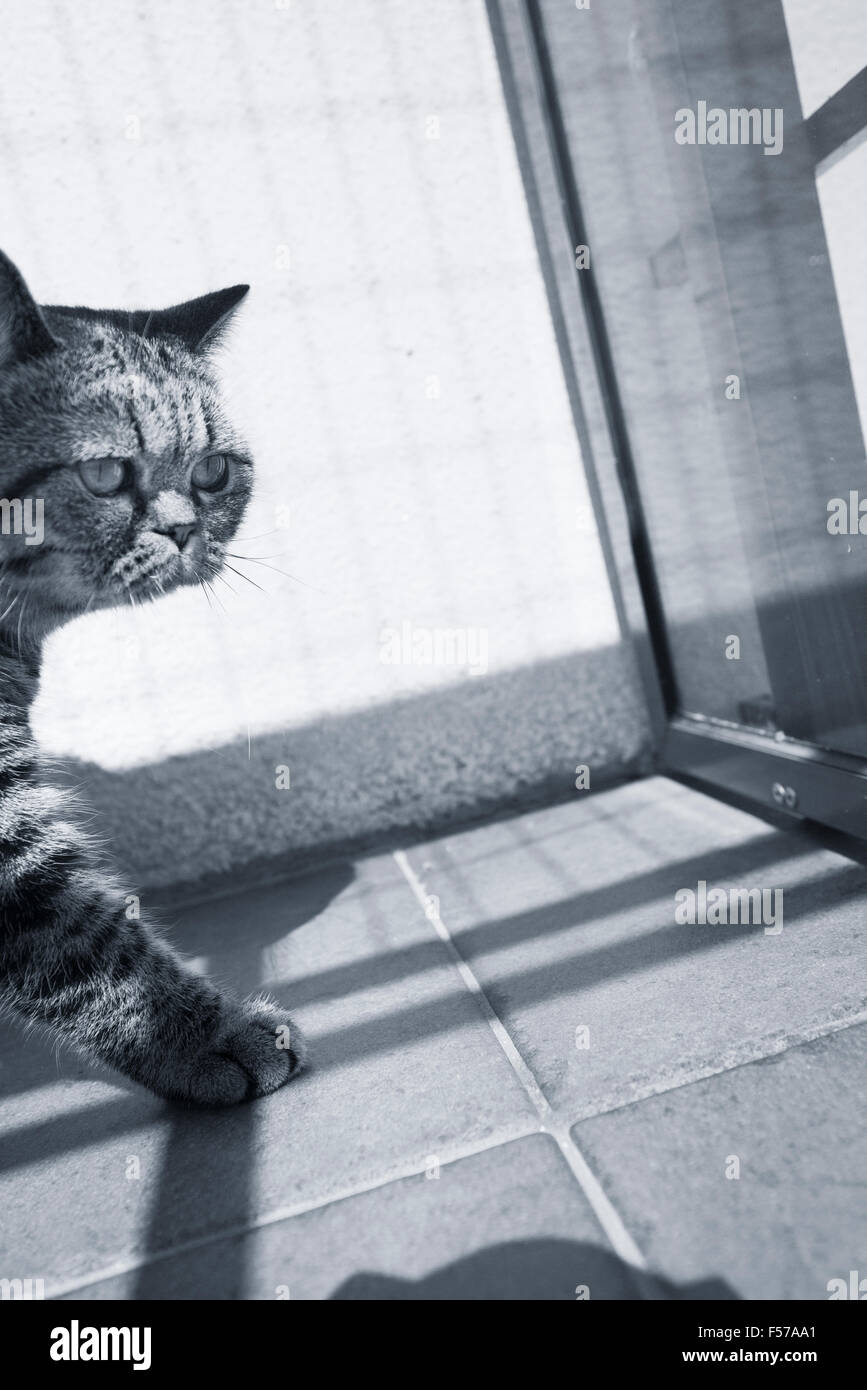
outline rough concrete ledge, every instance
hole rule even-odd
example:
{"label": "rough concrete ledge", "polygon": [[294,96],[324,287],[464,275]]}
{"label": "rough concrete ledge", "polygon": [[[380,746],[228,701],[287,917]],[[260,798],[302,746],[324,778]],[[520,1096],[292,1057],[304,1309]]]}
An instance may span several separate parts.
{"label": "rough concrete ledge", "polygon": [[651,729],[632,653],[620,646],[577,654],[499,676],[472,679],[450,689],[302,727],[179,758],[118,775],[84,763],[72,764],[71,775],[98,814],[93,828],[107,839],[124,872],[143,889],[184,885],[183,895],[218,890],[228,879],[281,876],[344,852],[436,833],[493,814],[564,799],[574,792],[576,765],[589,765],[591,791],[650,768]]}

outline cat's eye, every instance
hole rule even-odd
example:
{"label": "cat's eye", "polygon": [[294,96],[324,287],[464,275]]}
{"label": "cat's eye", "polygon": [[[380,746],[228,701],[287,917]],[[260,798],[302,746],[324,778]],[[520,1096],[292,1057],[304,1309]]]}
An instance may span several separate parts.
{"label": "cat's eye", "polygon": [[123,487],[127,480],[130,466],[127,460],[108,458],[85,460],[78,465],[79,476],[89,491],[98,496],[109,496],[116,493]]}
{"label": "cat's eye", "polygon": [[226,455],[222,454],[212,454],[202,459],[196,463],[191,472],[191,481],[198,490],[213,492],[221,490],[227,483],[229,472],[229,467]]}

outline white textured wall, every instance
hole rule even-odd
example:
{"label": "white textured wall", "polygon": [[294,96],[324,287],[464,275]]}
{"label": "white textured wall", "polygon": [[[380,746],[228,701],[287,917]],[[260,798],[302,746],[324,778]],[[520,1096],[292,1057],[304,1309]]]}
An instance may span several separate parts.
{"label": "white textured wall", "polygon": [[[867,143],[862,142],[819,174],[817,185],[863,432],[867,438],[867,273],[863,255],[864,227],[867,220]],[[807,118],[867,65],[867,4],[862,0],[825,0],[820,17],[813,0],[782,0],[803,111]]]}
{"label": "white textured wall", "polygon": [[[364,710],[472,677],[458,668],[383,665],[380,632],[389,624],[486,630],[489,677],[619,643],[615,615],[569,411],[483,4],[478,0],[318,0],[136,0],[6,0],[3,6],[4,81],[0,86],[0,198],[4,243],[42,301],[156,307],[240,280],[253,283],[225,360],[227,384],[256,450],[261,490],[238,548],[290,573],[241,565],[266,593],[229,574],[235,592],[217,586],[225,613],[191,590],[136,614],[91,615],[53,641],[35,723],[45,745],[115,771]],[[514,709],[513,739],[533,711]]]}
{"label": "white textured wall", "polygon": [[819,8],[813,0],[782,0],[783,8],[804,115],[809,116],[840,89],[867,64],[867,8],[861,0],[824,0]]}

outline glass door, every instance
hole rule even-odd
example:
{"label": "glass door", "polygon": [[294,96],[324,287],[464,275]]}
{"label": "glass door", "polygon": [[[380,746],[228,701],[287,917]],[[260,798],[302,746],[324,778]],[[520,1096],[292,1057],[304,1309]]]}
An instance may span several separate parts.
{"label": "glass door", "polygon": [[[525,175],[559,315],[581,314],[605,417],[590,442],[600,470],[609,452],[625,501],[632,555],[664,707],[663,765],[859,835],[867,835],[867,472],[863,429],[867,413],[867,142],[867,5],[839,0],[819,12],[805,1],[627,0],[601,5],[559,0],[492,0],[489,8]],[[561,235],[568,238],[573,297],[562,273]],[[587,396],[588,363],[576,369],[577,395]]]}

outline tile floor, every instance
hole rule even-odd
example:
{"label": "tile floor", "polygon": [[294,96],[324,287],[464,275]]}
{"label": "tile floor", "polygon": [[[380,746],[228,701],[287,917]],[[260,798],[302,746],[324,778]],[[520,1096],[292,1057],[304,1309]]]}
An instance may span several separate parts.
{"label": "tile floor", "polygon": [[[48,1297],[100,1298],[827,1298],[827,1281],[867,1267],[863,1104],[867,1033],[864,909],[867,869],[665,779],[654,778],[398,851],[163,915],[178,946],[242,991],[266,986],[293,1009],[312,1043],[313,1066],[296,1084],[231,1113],[185,1114],[6,1025],[0,1031],[0,1277],[44,1278]],[[712,886],[783,888],[784,928],[677,925],[674,894],[703,880]]]}

